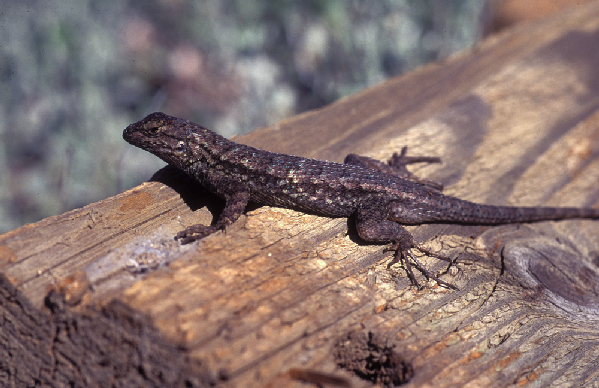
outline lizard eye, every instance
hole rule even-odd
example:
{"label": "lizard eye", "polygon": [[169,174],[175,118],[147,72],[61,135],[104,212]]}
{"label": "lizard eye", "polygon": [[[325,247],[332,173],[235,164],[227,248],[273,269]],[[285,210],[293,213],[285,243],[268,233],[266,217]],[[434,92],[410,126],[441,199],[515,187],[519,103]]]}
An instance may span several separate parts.
{"label": "lizard eye", "polygon": [[148,123],[145,128],[149,136],[157,136],[161,130],[161,126],[156,123]]}
{"label": "lizard eye", "polygon": [[177,154],[181,154],[185,152],[186,148],[186,143],[182,140],[178,142],[174,149],[174,152]]}

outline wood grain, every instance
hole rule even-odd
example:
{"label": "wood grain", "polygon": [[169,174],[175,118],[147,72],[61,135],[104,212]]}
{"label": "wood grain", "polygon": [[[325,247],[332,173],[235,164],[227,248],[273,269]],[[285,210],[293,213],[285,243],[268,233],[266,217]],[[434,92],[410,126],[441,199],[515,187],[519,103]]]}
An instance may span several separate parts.
{"label": "wood grain", "polygon": [[[458,259],[457,267],[441,276],[461,289],[453,292],[429,282],[424,290],[414,290],[400,265],[387,269],[388,256],[382,246],[363,243],[350,222],[270,207],[253,207],[228,230],[183,247],[171,238],[184,227],[199,222],[210,223],[223,203],[169,168],[158,173],[153,180],[114,197],[0,235],[0,360],[0,383],[4,386],[166,386],[197,387],[211,385],[244,387],[344,383],[357,387],[406,382],[406,387],[503,386],[599,386],[599,221],[580,220],[491,227],[444,225],[425,225],[408,228],[420,243]],[[490,38],[472,50],[383,83],[317,111],[306,113],[244,136],[239,141],[270,150],[339,161],[350,151],[384,159],[407,144],[412,155],[442,156],[444,164],[418,167],[418,174],[444,183],[448,194],[491,204],[599,206],[599,2],[591,2],[546,20],[522,25]],[[443,272],[443,263],[422,257],[428,267]]]}

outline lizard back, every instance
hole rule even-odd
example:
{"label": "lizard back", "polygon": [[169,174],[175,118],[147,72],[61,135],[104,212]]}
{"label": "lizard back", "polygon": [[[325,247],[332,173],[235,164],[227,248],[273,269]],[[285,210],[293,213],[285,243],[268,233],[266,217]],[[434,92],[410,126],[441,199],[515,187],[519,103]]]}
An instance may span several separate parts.
{"label": "lizard back", "polygon": [[241,191],[248,192],[251,200],[263,204],[303,209],[330,216],[349,216],[360,207],[375,206],[387,209],[389,219],[406,224],[416,224],[426,222],[450,222],[480,224],[497,224],[573,218],[599,218],[599,209],[539,207],[518,207],[483,205],[444,195],[421,184],[373,169],[354,165],[330,162],[265,151],[231,141],[195,123],[156,112],[126,128],[123,135],[128,142],[152,153],[169,163],[183,170],[213,192],[225,198]]}

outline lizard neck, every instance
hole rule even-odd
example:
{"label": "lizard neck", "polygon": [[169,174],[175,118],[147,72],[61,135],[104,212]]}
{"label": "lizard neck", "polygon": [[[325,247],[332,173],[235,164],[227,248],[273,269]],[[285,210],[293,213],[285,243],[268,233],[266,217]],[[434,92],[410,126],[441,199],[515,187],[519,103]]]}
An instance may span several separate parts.
{"label": "lizard neck", "polygon": [[188,147],[194,161],[194,165],[198,163],[198,162],[203,165],[214,165],[220,162],[224,154],[226,154],[236,144],[228,140],[222,136],[202,127],[199,127],[189,133],[187,139]]}

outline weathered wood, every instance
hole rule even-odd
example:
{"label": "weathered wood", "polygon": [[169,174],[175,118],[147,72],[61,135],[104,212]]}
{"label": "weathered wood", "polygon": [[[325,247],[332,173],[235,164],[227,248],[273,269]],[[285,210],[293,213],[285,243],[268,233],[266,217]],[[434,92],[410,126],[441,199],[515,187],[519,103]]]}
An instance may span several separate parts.
{"label": "weathered wood", "polygon": [[[599,281],[599,221],[579,220],[493,227],[438,225],[409,227],[419,242],[459,259],[455,270],[442,275],[461,289],[455,292],[430,284],[422,291],[413,290],[400,266],[386,267],[389,256],[382,247],[362,243],[346,219],[332,219],[278,208],[255,207],[224,233],[215,234],[196,244],[181,246],[171,238],[176,232],[199,221],[209,224],[222,202],[168,170],[156,175],[155,180],[103,201],[0,235],[0,360],[0,383],[4,386],[240,386],[306,386],[303,382],[335,375],[358,387],[373,384],[342,367],[359,368],[362,374],[396,380],[409,379],[407,387],[498,386],[599,386]],[[349,151],[384,159],[407,143],[411,154],[441,156],[445,164],[420,167],[419,174],[445,183],[447,193],[476,201],[497,204],[599,206],[599,2],[592,2],[545,21],[524,25],[490,38],[471,51],[389,81],[317,111],[291,118],[273,127],[261,129],[237,140],[262,148],[338,161]],[[365,370],[367,356],[386,364],[379,370]],[[443,263],[423,257],[430,269],[443,270]]]}

